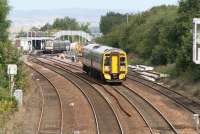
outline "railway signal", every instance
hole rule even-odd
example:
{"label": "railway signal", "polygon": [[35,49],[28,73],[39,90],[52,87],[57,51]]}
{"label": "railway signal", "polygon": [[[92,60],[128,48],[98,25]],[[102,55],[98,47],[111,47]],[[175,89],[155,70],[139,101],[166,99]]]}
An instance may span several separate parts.
{"label": "railway signal", "polygon": [[14,84],[14,76],[17,75],[17,65],[13,64],[9,64],[7,67],[7,73],[9,76],[9,83],[10,95],[12,96]]}
{"label": "railway signal", "polygon": [[193,59],[194,63],[199,64],[200,64],[200,18],[194,18],[193,21]]}

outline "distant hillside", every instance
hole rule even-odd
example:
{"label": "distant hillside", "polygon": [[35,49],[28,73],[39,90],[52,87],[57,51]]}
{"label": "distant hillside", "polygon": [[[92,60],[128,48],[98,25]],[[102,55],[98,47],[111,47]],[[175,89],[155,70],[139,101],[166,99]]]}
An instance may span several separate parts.
{"label": "distant hillside", "polygon": [[[12,32],[17,32],[21,30],[21,29],[26,30],[32,27],[33,26],[41,26],[48,22],[52,23],[54,19],[58,17],[60,18],[66,16],[72,17],[77,19],[78,21],[83,22],[90,22],[92,27],[98,27],[99,25],[100,17],[105,14],[111,10],[99,9],[86,9],[76,8],[73,8],[69,9],[61,9],[43,10],[31,10],[27,11],[23,10],[12,10],[9,17],[12,22],[12,26],[10,30]],[[122,13],[125,13],[129,11],[121,10],[114,10],[114,11]]]}

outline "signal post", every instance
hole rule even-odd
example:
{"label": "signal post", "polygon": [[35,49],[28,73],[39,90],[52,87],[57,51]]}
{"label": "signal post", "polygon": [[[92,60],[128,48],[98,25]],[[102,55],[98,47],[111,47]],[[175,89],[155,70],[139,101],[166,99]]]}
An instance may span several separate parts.
{"label": "signal post", "polygon": [[[194,18],[193,21],[193,62],[196,64],[200,64],[200,18]],[[196,131],[199,132],[199,125],[200,123],[199,116],[200,118],[199,114],[195,114],[194,113],[193,118],[195,122],[196,127]]]}

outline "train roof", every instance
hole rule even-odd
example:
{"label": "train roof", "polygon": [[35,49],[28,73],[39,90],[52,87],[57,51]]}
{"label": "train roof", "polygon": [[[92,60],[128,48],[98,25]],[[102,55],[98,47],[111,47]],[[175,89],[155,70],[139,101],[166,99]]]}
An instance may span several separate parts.
{"label": "train roof", "polygon": [[101,46],[98,44],[91,44],[87,45],[83,48],[91,50],[96,46]]}
{"label": "train roof", "polygon": [[98,53],[103,53],[107,51],[114,50],[118,50],[123,51],[121,50],[120,49],[111,47],[98,44],[90,44],[84,47],[84,48],[92,51]]}

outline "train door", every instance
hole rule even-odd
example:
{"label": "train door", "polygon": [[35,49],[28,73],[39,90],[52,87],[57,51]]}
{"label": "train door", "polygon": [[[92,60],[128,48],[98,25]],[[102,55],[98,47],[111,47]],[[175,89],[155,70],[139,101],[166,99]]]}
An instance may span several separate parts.
{"label": "train door", "polygon": [[119,56],[117,55],[112,55],[112,74],[117,74],[119,69]]}

